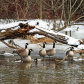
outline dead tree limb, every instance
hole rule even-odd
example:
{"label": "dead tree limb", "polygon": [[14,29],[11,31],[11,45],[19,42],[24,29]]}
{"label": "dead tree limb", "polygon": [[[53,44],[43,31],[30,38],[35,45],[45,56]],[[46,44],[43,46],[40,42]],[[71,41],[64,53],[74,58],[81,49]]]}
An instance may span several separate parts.
{"label": "dead tree limb", "polygon": [[40,31],[42,32],[39,31],[35,31],[33,32],[28,32],[27,35],[36,35],[34,34],[44,35],[44,36],[52,39],[62,43],[67,44],[67,41],[64,40],[57,37],[54,38],[54,37],[50,35],[45,32]]}
{"label": "dead tree limb", "polygon": [[8,32],[6,28],[6,32],[0,33],[0,40],[13,39],[19,37],[20,37],[27,34],[28,31],[35,28],[35,26],[28,26],[25,28],[18,28],[17,30],[13,30],[9,29]]}
{"label": "dead tree limb", "polygon": [[9,47],[15,49],[20,49],[13,46],[9,45],[9,44],[2,40],[0,40],[0,41]]}

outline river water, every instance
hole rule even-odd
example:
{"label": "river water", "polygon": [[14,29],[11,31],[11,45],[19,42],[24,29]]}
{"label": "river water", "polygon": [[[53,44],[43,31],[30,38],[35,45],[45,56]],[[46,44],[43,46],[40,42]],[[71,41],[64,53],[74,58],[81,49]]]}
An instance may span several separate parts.
{"label": "river water", "polygon": [[[84,84],[84,59],[80,60],[79,59],[71,60],[66,60],[61,63],[58,66],[57,63],[59,62],[55,61],[50,61],[46,60],[42,61],[43,60],[38,60],[38,62],[36,62],[32,60],[32,62],[30,63],[21,62],[20,60],[15,61],[16,59],[20,59],[21,58],[17,55],[13,56],[2,56],[1,54],[0,59],[0,84]],[[63,59],[65,56],[65,51],[69,46],[62,44],[64,45],[56,45],[57,52],[53,57],[52,55],[51,59],[53,58],[57,59],[55,58]],[[35,51],[31,52],[31,56],[33,60],[34,59],[37,57],[38,59],[42,59],[38,54],[39,49],[41,49],[41,47],[40,47],[36,44],[29,44],[28,49],[33,48],[33,50]],[[47,49],[51,48],[52,44],[47,44],[46,49]],[[74,58],[75,57],[80,57],[80,55],[79,54],[75,54]],[[21,42],[20,40],[20,45],[25,43],[26,41]],[[49,57],[47,56],[44,58],[48,59]],[[2,47],[6,47],[7,46],[2,45]],[[9,50],[7,51],[12,51],[10,50]],[[22,46],[24,46],[23,44]],[[7,48],[3,48],[5,49]]]}
{"label": "river water", "polygon": [[[58,66],[57,64],[58,62],[53,60],[51,61],[47,60],[41,61],[43,60],[39,60],[42,59],[39,55],[38,53],[41,48],[42,47],[37,44],[29,44],[28,47],[30,49],[32,48],[34,51],[31,52],[31,55],[32,59],[34,59],[37,57],[39,59],[38,61],[37,63],[33,60],[32,61],[31,63],[26,63],[22,62],[19,60],[15,61],[16,59],[20,59],[21,58],[17,55],[13,56],[4,56],[0,55],[0,84],[84,84],[84,59],[81,60],[81,58],[80,59],[76,59],[74,58],[74,60],[65,60],[61,63]],[[60,45],[56,45],[56,52],[57,52],[53,57],[52,55],[51,59],[55,58],[53,59],[63,59],[66,55],[67,48],[71,46],[69,46],[64,44]],[[26,40],[15,39],[15,42],[21,46],[24,47],[26,42],[30,42]],[[0,43],[1,44],[0,47],[0,51],[6,50],[7,52],[11,52],[12,50],[13,49],[8,49],[4,44]],[[52,46],[52,44],[47,44],[46,47],[46,49],[50,49]],[[74,57],[80,57],[80,56],[81,55],[77,54],[76,53]],[[47,57],[46,55],[45,59],[49,59],[48,55]]]}
{"label": "river water", "polygon": [[61,64],[57,65],[57,62],[53,61],[38,61],[37,63],[34,61],[30,62],[32,63],[28,63],[22,62],[22,63],[18,61],[14,61],[12,60],[19,58],[16,56],[13,57],[9,56],[11,57],[6,57],[0,56],[0,84],[84,84],[84,63],[83,59],[82,61],[78,60],[80,61],[63,61]]}

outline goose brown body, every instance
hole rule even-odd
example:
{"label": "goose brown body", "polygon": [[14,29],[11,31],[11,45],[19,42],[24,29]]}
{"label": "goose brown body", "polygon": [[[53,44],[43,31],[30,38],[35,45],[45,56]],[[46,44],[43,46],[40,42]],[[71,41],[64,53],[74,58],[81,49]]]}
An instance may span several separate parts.
{"label": "goose brown body", "polygon": [[[53,48],[48,50],[46,50],[46,52],[49,57],[54,55],[56,54],[55,44],[55,40],[53,43]],[[51,58],[49,58],[49,59],[50,59]]]}
{"label": "goose brown body", "polygon": [[23,56],[22,59],[23,62],[31,62],[32,60],[32,59],[30,55],[31,51],[34,51],[31,49],[29,49],[29,52],[27,56]]}
{"label": "goose brown body", "polygon": [[70,56],[68,57],[73,57],[74,55],[73,47],[65,53],[67,54],[66,55]]}
{"label": "goose brown body", "polygon": [[56,49],[54,47],[53,49],[47,50],[46,51],[48,56],[52,56],[55,55],[56,51]]}
{"label": "goose brown body", "polygon": [[39,55],[42,57],[45,57],[46,55],[46,51],[43,47],[43,49],[39,51]]}
{"label": "goose brown body", "polygon": [[12,51],[14,52],[12,53],[17,53],[21,58],[22,60],[22,57],[27,56],[29,51],[27,48],[28,43],[25,44],[25,50],[24,48]]}
{"label": "goose brown body", "polygon": [[17,53],[20,57],[27,56],[29,51],[30,50],[26,49],[23,48],[15,51],[13,51],[13,53]]}
{"label": "goose brown body", "polygon": [[46,42],[44,42],[43,45],[43,49],[39,51],[39,54],[42,58],[43,56],[43,60],[46,55],[46,53],[45,46]]}
{"label": "goose brown body", "polygon": [[84,53],[78,53],[83,57],[84,57]]}

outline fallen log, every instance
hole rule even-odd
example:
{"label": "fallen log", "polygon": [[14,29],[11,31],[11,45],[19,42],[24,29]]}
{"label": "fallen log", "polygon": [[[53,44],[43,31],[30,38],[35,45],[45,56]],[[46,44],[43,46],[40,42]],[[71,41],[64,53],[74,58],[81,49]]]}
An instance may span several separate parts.
{"label": "fallen log", "polygon": [[10,28],[9,30],[5,29],[7,31],[5,32],[0,33],[0,40],[13,39],[19,37],[20,37],[27,34],[28,31],[35,28],[35,26],[28,26],[25,28],[18,28],[17,30],[13,30]]}

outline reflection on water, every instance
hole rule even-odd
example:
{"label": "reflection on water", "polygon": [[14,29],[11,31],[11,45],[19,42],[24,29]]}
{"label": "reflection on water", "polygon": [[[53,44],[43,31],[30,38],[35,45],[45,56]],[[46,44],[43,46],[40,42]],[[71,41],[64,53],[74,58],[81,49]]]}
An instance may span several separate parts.
{"label": "reflection on water", "polygon": [[0,84],[84,84],[84,63],[83,61],[77,62],[73,61],[73,62],[64,61],[58,66],[56,66],[55,61],[40,61],[36,63],[34,62],[36,61],[32,61],[32,63],[24,63],[11,61],[7,61],[7,57],[6,59],[4,58],[2,59],[1,57],[0,64]]}

